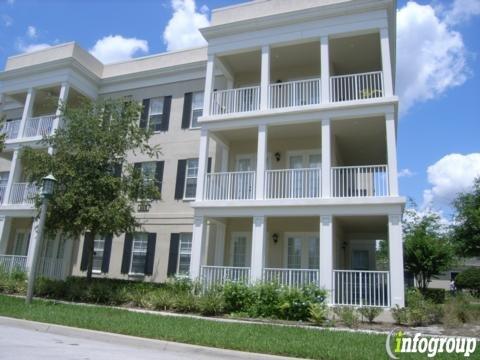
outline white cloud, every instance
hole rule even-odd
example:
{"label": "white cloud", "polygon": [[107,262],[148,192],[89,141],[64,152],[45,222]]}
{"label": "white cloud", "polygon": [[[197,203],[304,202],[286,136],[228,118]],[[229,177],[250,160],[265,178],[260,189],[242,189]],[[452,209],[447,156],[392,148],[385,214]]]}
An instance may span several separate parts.
{"label": "white cloud", "polygon": [[9,15],[3,14],[1,16],[1,20],[4,26],[6,27],[10,27],[13,23],[13,17],[12,19]]}
{"label": "white cloud", "polygon": [[28,26],[26,33],[27,36],[32,39],[37,37],[37,31],[35,27],[30,25],[31,26]]}
{"label": "white cloud", "polygon": [[24,44],[23,42],[19,42],[16,47],[17,47],[18,50],[23,53],[28,53],[45,49],[51,47],[51,45],[46,43],[30,44]]}
{"label": "white cloud", "polygon": [[475,3],[479,0],[456,0],[452,8],[442,11],[436,10],[430,5],[420,5],[415,2],[410,1],[397,12],[397,48],[398,83],[397,92],[401,99],[401,109],[404,113],[416,103],[423,102],[439,97],[449,89],[463,84],[469,76],[469,70],[467,64],[467,52],[461,34],[451,27],[452,19],[466,16],[457,8],[464,3]]}
{"label": "white cloud", "polygon": [[416,174],[409,169],[407,168],[403,169],[401,169],[398,173],[398,177],[411,177],[415,175]]}
{"label": "white cloud", "polygon": [[89,51],[94,56],[104,63],[109,63],[132,59],[136,54],[141,53],[145,54],[149,52],[148,41],[135,38],[125,38],[120,35],[110,35],[99,39]]}
{"label": "white cloud", "polygon": [[163,34],[163,38],[167,48],[167,51],[172,51],[197,46],[205,45],[206,41],[201,34],[198,29],[209,26],[208,9],[205,5],[201,7],[200,12],[196,12],[196,5],[194,0],[172,0],[171,4],[174,12],[165,29]]}
{"label": "white cloud", "polygon": [[7,3],[11,5],[13,5],[15,2],[15,0],[7,0]]}
{"label": "white cloud", "polygon": [[457,154],[450,154],[445,156],[434,164],[428,167],[427,172],[428,178],[431,188],[424,191],[423,198],[424,203],[422,207],[428,207],[433,205],[442,206],[449,206],[459,193],[471,190],[474,179],[480,175],[480,153],[472,153],[467,155]]}
{"label": "white cloud", "polygon": [[445,21],[449,24],[453,25],[462,23],[470,20],[471,16],[480,15],[480,0],[455,0],[450,8],[444,9],[445,13]]}

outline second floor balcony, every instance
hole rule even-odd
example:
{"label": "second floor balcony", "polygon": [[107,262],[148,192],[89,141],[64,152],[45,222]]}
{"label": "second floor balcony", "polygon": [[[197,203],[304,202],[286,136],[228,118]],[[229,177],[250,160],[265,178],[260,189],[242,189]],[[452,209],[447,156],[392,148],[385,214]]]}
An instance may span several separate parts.
{"label": "second floor balcony", "polygon": [[21,119],[13,120],[6,122],[1,132],[6,135],[6,140],[41,138],[52,134],[56,117],[55,115],[48,115],[44,116],[33,117],[27,118],[22,132],[21,129]]}
{"label": "second floor balcony", "polygon": [[0,202],[2,206],[15,207],[19,206],[24,207],[33,207],[35,202],[35,198],[38,192],[38,188],[36,184],[25,182],[16,182],[12,184],[9,194],[7,191],[7,185],[0,185]]}

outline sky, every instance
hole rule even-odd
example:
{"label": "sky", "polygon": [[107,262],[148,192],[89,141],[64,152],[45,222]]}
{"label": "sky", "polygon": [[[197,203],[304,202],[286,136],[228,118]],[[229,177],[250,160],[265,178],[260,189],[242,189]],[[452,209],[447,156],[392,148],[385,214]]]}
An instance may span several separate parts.
{"label": "sky", "polygon": [[[398,134],[398,159],[400,194],[413,200],[421,210],[430,208],[441,211],[447,220],[451,217],[451,202],[458,193],[470,190],[475,177],[480,176],[480,112],[477,108],[480,104],[480,0],[398,0],[397,19],[397,72],[396,92],[400,99],[400,108]],[[66,0],[0,0],[0,68],[3,68],[8,56],[40,49],[60,43],[75,41],[106,63],[205,44],[197,28],[208,26],[212,9],[243,2],[243,0]]]}

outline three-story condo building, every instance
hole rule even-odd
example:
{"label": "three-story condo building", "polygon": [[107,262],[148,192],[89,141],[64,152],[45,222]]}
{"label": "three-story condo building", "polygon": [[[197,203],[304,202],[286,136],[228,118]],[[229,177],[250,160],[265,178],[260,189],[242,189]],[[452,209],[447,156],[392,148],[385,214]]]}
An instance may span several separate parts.
{"label": "three-story condo building", "polygon": [[[138,124],[153,129],[152,143],[162,147],[162,156],[157,161],[132,155],[129,161],[137,163],[145,177],[157,177],[161,184],[162,199],[137,214],[143,225],[138,233],[95,238],[95,269],[98,276],[164,281],[168,276],[186,274],[208,286],[227,281],[275,281],[293,287],[315,284],[329,290],[330,304],[389,306],[404,305],[401,214],[406,200],[398,194],[396,140],[398,99],[395,95],[395,0],[259,0],[212,11],[211,25],[201,31],[209,46],[105,65],[73,43],[9,58],[4,73],[0,73],[3,113],[7,115],[5,149],[0,158],[1,232],[0,263],[29,267],[29,250],[37,239],[32,198],[37,185],[25,183],[21,161],[22,146],[29,145],[48,152],[39,141],[43,135],[54,132],[61,121],[57,103],[46,100],[52,96],[73,106],[84,96],[92,99],[128,97],[143,103],[144,110]],[[44,242],[41,269],[46,276],[79,275],[85,269],[84,239],[68,239],[60,234]],[[380,240],[388,243],[389,263],[377,261],[376,255]]]}

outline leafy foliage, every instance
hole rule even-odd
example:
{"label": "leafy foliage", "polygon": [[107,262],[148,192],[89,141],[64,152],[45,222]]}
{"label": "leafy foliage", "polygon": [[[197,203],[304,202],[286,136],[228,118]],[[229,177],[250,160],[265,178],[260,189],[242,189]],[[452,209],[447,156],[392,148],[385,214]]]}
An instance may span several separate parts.
{"label": "leafy foliage", "polygon": [[360,318],[354,307],[348,306],[336,306],[333,310],[335,314],[339,317],[343,324],[350,328],[357,328],[360,322]]}
{"label": "leafy foliage", "polygon": [[402,308],[398,307],[392,308],[392,315],[396,323],[399,324],[414,326],[420,326],[438,323],[442,316],[442,307],[429,300],[425,299],[421,292],[417,289],[411,289],[407,291],[406,302],[406,307]]}
{"label": "leafy foliage", "polygon": [[366,306],[358,308],[358,311],[365,320],[366,318],[369,323],[373,323],[375,318],[381,314],[383,310],[379,307],[375,307]]}
{"label": "leafy foliage", "polygon": [[458,289],[465,289],[471,291],[473,295],[480,296],[480,268],[469,268],[458,274],[455,279],[455,284]]}

